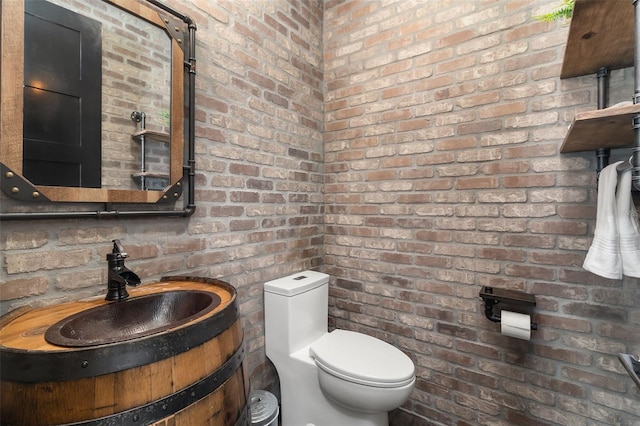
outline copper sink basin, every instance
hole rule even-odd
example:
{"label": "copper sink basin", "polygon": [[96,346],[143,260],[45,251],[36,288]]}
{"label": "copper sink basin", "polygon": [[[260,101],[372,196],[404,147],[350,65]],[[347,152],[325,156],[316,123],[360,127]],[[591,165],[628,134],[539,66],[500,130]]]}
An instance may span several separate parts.
{"label": "copper sink basin", "polygon": [[204,315],[217,307],[221,302],[220,297],[214,293],[202,291],[179,290],[162,292],[118,301],[86,310],[70,316],[56,323],[45,332],[45,339],[50,343],[61,346],[72,347],[85,347],[126,341],[156,334],[177,327]]}

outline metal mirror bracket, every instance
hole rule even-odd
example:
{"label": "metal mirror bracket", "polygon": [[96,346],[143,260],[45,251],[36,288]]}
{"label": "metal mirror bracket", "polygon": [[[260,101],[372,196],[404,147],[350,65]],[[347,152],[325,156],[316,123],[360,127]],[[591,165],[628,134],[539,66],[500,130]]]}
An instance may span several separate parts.
{"label": "metal mirror bracket", "polygon": [[1,174],[0,183],[1,190],[12,197],[11,198],[21,201],[31,201],[38,200],[51,201],[41,194],[39,190],[27,180],[7,167],[2,163],[0,163],[0,170]]}

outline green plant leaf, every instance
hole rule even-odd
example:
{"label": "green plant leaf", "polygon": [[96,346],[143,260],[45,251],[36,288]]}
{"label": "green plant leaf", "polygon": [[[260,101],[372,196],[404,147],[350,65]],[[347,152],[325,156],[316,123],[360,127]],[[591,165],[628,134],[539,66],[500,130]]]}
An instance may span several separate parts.
{"label": "green plant leaf", "polygon": [[563,19],[570,19],[573,13],[575,2],[575,0],[563,0],[563,4],[556,9],[546,14],[538,15],[533,18],[543,21],[550,22],[557,21]]}

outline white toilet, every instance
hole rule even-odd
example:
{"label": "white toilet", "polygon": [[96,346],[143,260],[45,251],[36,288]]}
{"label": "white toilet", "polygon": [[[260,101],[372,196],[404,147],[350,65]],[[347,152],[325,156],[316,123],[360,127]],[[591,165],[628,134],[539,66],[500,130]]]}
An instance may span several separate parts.
{"label": "white toilet", "polygon": [[280,378],[282,426],[388,426],[388,412],[400,406],[409,398],[415,383],[415,368],[411,359],[398,349],[381,340],[364,334],[342,330],[328,331],[328,275],[313,271],[306,271],[268,282],[264,284],[265,307],[265,342],[266,354],[275,366]]}

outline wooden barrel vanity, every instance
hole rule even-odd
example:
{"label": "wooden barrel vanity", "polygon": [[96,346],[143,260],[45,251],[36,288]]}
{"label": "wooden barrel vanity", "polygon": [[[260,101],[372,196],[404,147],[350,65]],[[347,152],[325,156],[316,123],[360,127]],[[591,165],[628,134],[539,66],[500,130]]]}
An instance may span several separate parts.
{"label": "wooden barrel vanity", "polygon": [[[219,280],[189,277],[167,277],[158,282],[130,289],[130,298],[120,302],[107,302],[101,298],[67,303],[35,309],[21,308],[0,318],[0,419],[3,425],[52,425],[71,424],[78,425],[154,425],[235,426],[251,424],[248,409],[249,380],[246,370],[243,336],[234,287]],[[116,342],[93,343],[89,346],[64,346],[50,343],[44,336],[51,326],[70,317],[110,303],[123,304],[132,300],[161,293],[183,291],[214,293],[218,304],[208,312],[177,326]]]}

